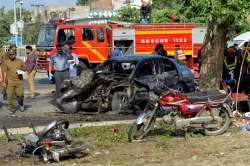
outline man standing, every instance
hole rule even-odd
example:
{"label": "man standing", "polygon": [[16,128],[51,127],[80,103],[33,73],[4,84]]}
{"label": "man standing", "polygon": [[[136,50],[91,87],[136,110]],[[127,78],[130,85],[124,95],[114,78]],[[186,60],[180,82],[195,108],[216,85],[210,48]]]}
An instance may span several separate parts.
{"label": "man standing", "polygon": [[116,57],[122,56],[123,55],[122,51],[121,44],[118,43],[112,53],[111,58]]}
{"label": "man standing", "polygon": [[[3,66],[5,61],[5,60],[9,59],[9,54],[7,53],[2,53],[1,57],[1,61],[0,59],[1,63],[2,67]],[[7,97],[6,88],[8,83],[6,79],[5,86],[3,86],[2,91],[4,101],[5,99],[6,101]],[[9,48],[9,51],[11,51],[11,50],[15,52],[15,54],[17,50],[17,46],[15,44],[11,44]],[[3,74],[4,76],[4,72],[3,70]]]}
{"label": "man standing", "polygon": [[186,56],[180,46],[181,45],[176,45],[175,47],[175,51],[176,59],[177,59],[179,63],[184,65],[185,64]]}
{"label": "man standing", "polygon": [[52,67],[53,67],[55,71],[54,77],[55,75],[56,92],[59,92],[61,83],[66,79],[69,79],[69,71],[68,56],[64,53],[62,49],[62,45],[58,44],[56,47],[57,49],[57,53],[52,56],[50,60],[49,69],[49,78],[52,79],[52,73],[51,75]]}
{"label": "man standing", "polygon": [[15,113],[14,108],[14,102],[13,104],[14,97],[14,93],[16,97],[17,97],[19,106],[20,107],[20,111],[23,112],[24,110],[23,100],[24,96],[23,87],[23,79],[21,73],[20,75],[20,71],[24,71],[25,70],[25,66],[23,61],[19,59],[16,58],[16,53],[15,51],[11,49],[8,54],[9,54],[9,59],[5,60],[4,65],[4,83],[8,82],[7,83],[7,90],[6,88],[8,103],[8,110],[9,110],[11,115],[13,115]]}
{"label": "man standing", "polygon": [[27,73],[29,74],[27,75],[30,92],[30,95],[31,99],[34,99],[35,95],[35,90],[34,81],[37,70],[36,67],[36,62],[37,58],[35,52],[33,51],[31,46],[26,46],[26,52],[27,58],[25,64]]}
{"label": "man standing", "polygon": [[64,44],[64,50],[68,57],[69,69],[69,77],[71,78],[77,76],[77,67],[79,64],[79,60],[77,55],[73,53],[72,52],[72,47],[68,44]]}
{"label": "man standing", "polygon": [[167,52],[164,48],[163,44],[159,43],[156,45],[154,52],[153,53],[153,54],[158,55],[160,55],[164,57],[168,57]]}

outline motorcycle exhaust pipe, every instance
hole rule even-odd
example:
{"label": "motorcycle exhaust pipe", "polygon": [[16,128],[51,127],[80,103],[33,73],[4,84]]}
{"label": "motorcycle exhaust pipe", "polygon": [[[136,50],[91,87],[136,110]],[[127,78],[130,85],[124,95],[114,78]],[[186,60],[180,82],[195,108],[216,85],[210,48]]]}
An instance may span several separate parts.
{"label": "motorcycle exhaust pipe", "polygon": [[87,145],[83,145],[79,147],[68,147],[59,149],[55,149],[51,150],[51,153],[53,160],[59,162],[60,160],[60,158],[65,157],[67,157],[71,155],[80,153],[86,150],[87,150],[88,146],[87,148]]}
{"label": "motorcycle exhaust pipe", "polygon": [[216,123],[220,123],[222,122],[222,118],[218,116],[213,117],[209,116],[205,117],[197,117],[186,119],[180,119],[176,120],[175,125],[176,125],[176,129],[184,129],[184,128],[192,125],[193,124],[207,124],[211,123],[215,121]]}

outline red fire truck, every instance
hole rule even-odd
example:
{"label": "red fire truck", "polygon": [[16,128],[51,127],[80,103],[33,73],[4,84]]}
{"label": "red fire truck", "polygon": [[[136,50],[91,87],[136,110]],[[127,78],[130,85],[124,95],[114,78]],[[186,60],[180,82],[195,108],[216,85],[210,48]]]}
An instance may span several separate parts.
{"label": "red fire truck", "polygon": [[123,53],[125,54],[152,54],[157,43],[162,43],[167,51],[169,55],[175,56],[175,48],[178,44],[181,47],[188,59],[188,64],[192,69],[194,58],[197,58],[198,51],[202,44],[205,33],[205,29],[199,27],[195,24],[182,24],[178,23],[162,24],[129,24],[113,22],[109,22],[106,24],[101,25],[97,24],[93,25],[75,25],[65,24],[61,22],[57,22],[50,25],[41,27],[37,44],[38,58],[38,64],[39,68],[48,71],[49,57],[56,52],[56,44],[67,42],[72,43],[73,52],[77,54],[81,62],[92,64],[94,65],[99,64],[106,60],[117,45],[122,45]]}

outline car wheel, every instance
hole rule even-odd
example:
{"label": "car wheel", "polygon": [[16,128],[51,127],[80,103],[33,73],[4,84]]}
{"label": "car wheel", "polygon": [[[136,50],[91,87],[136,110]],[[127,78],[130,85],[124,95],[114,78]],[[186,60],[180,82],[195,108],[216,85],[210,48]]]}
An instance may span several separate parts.
{"label": "car wheel", "polygon": [[129,111],[127,110],[126,109],[128,105],[128,99],[125,93],[123,92],[116,92],[113,94],[111,106],[112,106],[112,112],[115,113],[123,113]]}
{"label": "car wheel", "polygon": [[179,83],[176,85],[176,89],[180,92],[184,93],[187,92],[187,89],[185,84],[183,83]]}

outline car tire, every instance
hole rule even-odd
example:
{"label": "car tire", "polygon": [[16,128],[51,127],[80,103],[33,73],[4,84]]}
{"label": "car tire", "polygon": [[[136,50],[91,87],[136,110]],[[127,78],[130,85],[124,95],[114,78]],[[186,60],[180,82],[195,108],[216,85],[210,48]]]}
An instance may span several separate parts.
{"label": "car tire", "polygon": [[187,91],[187,88],[185,84],[183,83],[179,83],[176,85],[176,89],[181,92],[184,93],[188,92]]}

